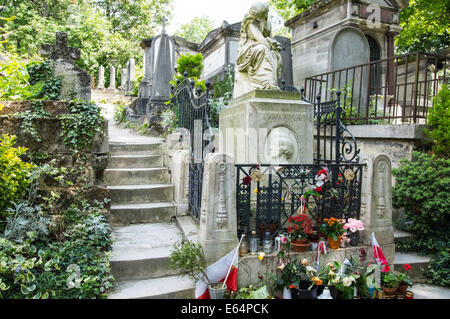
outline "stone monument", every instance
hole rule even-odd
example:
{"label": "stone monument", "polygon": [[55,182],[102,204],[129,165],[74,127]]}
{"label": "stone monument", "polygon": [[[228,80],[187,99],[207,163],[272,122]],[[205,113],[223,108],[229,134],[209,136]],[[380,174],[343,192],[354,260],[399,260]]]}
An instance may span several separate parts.
{"label": "stone monument", "polygon": [[238,164],[248,163],[280,164],[313,164],[313,116],[314,111],[312,105],[302,101],[299,93],[281,91],[278,86],[281,67],[281,59],[278,42],[270,38],[270,27],[267,22],[268,6],[262,3],[253,4],[241,25],[241,36],[236,68],[233,98],[228,107],[220,112],[219,119],[219,152],[232,155]]}
{"label": "stone monument", "polygon": [[54,75],[62,77],[61,78],[62,85],[60,99],[75,99],[91,102],[91,78],[89,74],[74,64],[73,60],[77,60],[80,59],[81,53],[80,49],[71,47],[68,46],[68,35],[64,32],[56,32],[56,42],[54,45],[50,44],[43,44],[41,47],[40,54],[45,57],[48,57],[51,61],[51,67]]}
{"label": "stone monument", "polygon": [[248,92],[252,89],[277,90],[281,71],[281,57],[280,53],[281,49],[279,43],[270,37],[271,31],[270,25],[268,22],[268,16],[269,8],[267,4],[258,2],[252,5],[248,13],[244,18],[241,25],[241,34],[236,62],[235,79],[235,83],[233,95],[234,99]]}
{"label": "stone monument", "polygon": [[127,70],[128,69],[124,68],[121,71],[121,81],[120,88],[118,89],[125,90],[126,86],[127,78]]}
{"label": "stone monument", "polygon": [[111,90],[115,90],[116,88],[115,82],[116,78],[116,71],[114,66],[111,66],[110,69],[110,84],[108,89]]}
{"label": "stone monument", "polygon": [[99,67],[98,83],[97,88],[99,89],[103,89],[105,88],[104,83],[104,67],[102,66]]}
{"label": "stone monument", "polygon": [[136,76],[135,75],[135,60],[134,58],[130,58],[127,64],[127,75],[126,88],[126,92],[129,93],[134,89],[133,85],[135,85]]}

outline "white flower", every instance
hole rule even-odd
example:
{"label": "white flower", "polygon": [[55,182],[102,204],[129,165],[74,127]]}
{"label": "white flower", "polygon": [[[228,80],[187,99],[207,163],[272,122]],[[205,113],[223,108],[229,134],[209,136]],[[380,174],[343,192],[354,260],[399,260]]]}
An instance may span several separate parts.
{"label": "white flower", "polygon": [[306,269],[308,272],[316,272],[316,271],[313,267],[309,266],[307,266]]}
{"label": "white flower", "polygon": [[332,276],[336,274],[331,270],[330,271],[328,275]]}
{"label": "white flower", "polygon": [[339,283],[341,278],[338,276],[336,276],[333,280],[332,278],[332,282],[336,284]]}
{"label": "white flower", "polygon": [[345,287],[349,287],[352,283],[353,282],[355,281],[354,277],[345,277],[343,280],[343,284]]}
{"label": "white flower", "polygon": [[334,264],[332,263],[327,263],[326,266],[330,268],[333,268],[334,266]]}
{"label": "white flower", "polygon": [[304,266],[307,266],[309,263],[309,261],[305,258],[301,260],[301,264]]}

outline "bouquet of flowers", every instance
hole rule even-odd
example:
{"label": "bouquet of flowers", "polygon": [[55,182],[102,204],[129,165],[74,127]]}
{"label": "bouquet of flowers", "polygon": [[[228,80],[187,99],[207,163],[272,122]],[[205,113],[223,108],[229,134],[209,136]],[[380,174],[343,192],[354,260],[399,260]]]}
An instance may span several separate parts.
{"label": "bouquet of flowers", "polygon": [[364,230],[364,223],[361,221],[356,219],[350,218],[349,218],[347,223],[343,226],[343,229],[352,232],[350,233],[355,233],[355,232]]}
{"label": "bouquet of flowers", "polygon": [[300,214],[297,216],[292,216],[288,218],[289,223],[290,225],[287,230],[291,234],[291,238],[292,240],[299,239],[304,239],[308,237],[306,236],[312,233],[312,223],[311,221],[306,214]]}
{"label": "bouquet of flowers", "polygon": [[337,241],[345,232],[344,228],[345,223],[343,219],[337,219],[333,217],[329,218],[324,218],[322,223],[319,226],[320,231],[324,234],[330,237],[334,240]]}

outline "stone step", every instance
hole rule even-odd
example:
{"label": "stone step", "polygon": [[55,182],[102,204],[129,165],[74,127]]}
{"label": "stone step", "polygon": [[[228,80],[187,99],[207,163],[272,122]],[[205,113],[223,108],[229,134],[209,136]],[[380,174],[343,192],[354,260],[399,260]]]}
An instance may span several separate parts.
{"label": "stone step", "polygon": [[170,182],[170,177],[168,173],[168,169],[163,167],[158,168],[124,168],[106,169],[104,174],[106,184],[111,186],[118,185],[134,185],[157,184],[164,184]]}
{"label": "stone step", "polygon": [[175,275],[176,271],[169,268],[169,255],[174,243],[182,240],[182,236],[175,223],[155,223],[153,224],[140,224],[114,228],[112,235],[113,240],[112,255],[110,259],[112,271],[115,279],[119,281],[147,279]]}
{"label": "stone step", "polygon": [[419,255],[414,253],[396,252],[394,258],[394,271],[403,271],[403,264],[408,264],[412,266],[412,269],[410,273],[412,280],[416,282],[419,282],[424,280],[423,272],[426,267],[430,261],[430,257],[424,256]]}
{"label": "stone step", "polygon": [[109,168],[141,168],[162,167],[164,164],[164,157],[161,155],[119,155],[117,156],[111,156],[109,163]]}
{"label": "stone step", "polygon": [[195,281],[177,276],[170,276],[165,277],[143,280],[118,282],[115,290],[108,294],[108,299],[195,299]]}
{"label": "stone step", "polygon": [[174,188],[172,184],[155,184],[153,185],[130,185],[108,186],[110,192],[111,200],[111,204],[141,203],[151,202],[155,203],[166,202],[173,202],[173,188]]}
{"label": "stone step", "polygon": [[398,229],[394,229],[394,242],[397,243],[402,240],[404,239],[413,238],[414,236],[414,234],[404,231]]}
{"label": "stone step", "polygon": [[109,143],[109,149],[111,156],[128,155],[158,155],[162,154],[162,143],[147,143],[143,144],[135,143]]}
{"label": "stone step", "polygon": [[113,226],[124,226],[132,224],[147,223],[168,222],[171,218],[171,217],[176,215],[176,207],[173,203],[166,202],[160,203],[147,203],[127,204],[111,205],[110,212],[111,214],[110,221]]}

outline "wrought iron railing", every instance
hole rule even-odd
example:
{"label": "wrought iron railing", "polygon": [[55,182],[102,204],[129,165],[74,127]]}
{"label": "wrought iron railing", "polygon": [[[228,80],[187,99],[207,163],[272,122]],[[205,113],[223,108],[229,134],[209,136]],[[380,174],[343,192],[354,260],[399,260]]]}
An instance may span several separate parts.
{"label": "wrought iron railing", "polygon": [[210,107],[209,103],[211,86],[207,83],[205,92],[200,89],[195,87],[195,82],[185,74],[183,81],[177,83],[177,87],[173,89],[173,96],[171,100],[172,107],[177,114],[178,122],[178,127],[185,128],[189,133],[190,156],[189,171],[189,188],[188,195],[189,213],[198,223],[200,217],[204,159],[207,153],[216,151],[213,149],[214,135],[209,121]]}
{"label": "wrought iron railing", "polygon": [[[270,230],[272,236],[276,236],[281,230],[286,230],[289,225],[288,218],[300,212],[308,213],[316,225],[325,217],[345,218],[360,218],[362,169],[364,164],[350,163],[343,164],[314,164],[310,165],[294,164],[282,165],[278,167],[272,165],[244,164],[236,165],[236,180],[237,188],[236,193],[238,228],[238,234],[246,233],[255,228],[261,237],[266,230]],[[258,181],[253,180],[251,176],[256,169],[262,173],[262,178]],[[322,180],[324,172],[326,172],[324,181]]]}
{"label": "wrought iron railing", "polygon": [[304,86],[307,98],[312,101],[316,95],[321,95],[324,101],[336,98],[335,92],[340,89],[343,93],[341,99],[343,111],[342,120],[348,124],[390,124],[413,123],[425,123],[429,109],[433,104],[433,100],[442,84],[448,82],[449,74],[449,56],[422,52],[415,52],[359,65],[319,74],[306,78]]}

